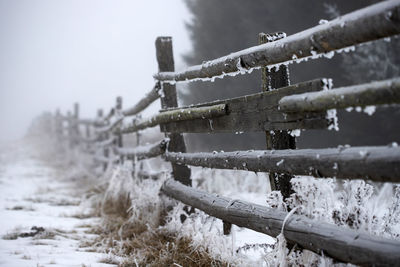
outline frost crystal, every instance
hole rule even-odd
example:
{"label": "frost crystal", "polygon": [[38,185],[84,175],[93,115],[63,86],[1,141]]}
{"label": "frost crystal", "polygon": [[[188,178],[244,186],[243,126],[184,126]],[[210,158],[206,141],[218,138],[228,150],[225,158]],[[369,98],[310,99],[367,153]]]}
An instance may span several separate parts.
{"label": "frost crystal", "polygon": [[339,131],[338,122],[337,113],[336,109],[329,109],[331,110],[327,110],[327,114],[326,118],[330,121],[330,125],[328,126],[328,130],[332,130]]}
{"label": "frost crystal", "polygon": [[363,111],[369,115],[371,116],[376,110],[376,106],[366,106]]}
{"label": "frost crystal", "polygon": [[301,130],[300,129],[297,129],[289,131],[290,135],[294,137],[299,137],[301,133]]}
{"label": "frost crystal", "polygon": [[328,22],[328,20],[322,19],[320,20],[319,21],[319,25],[327,24]]}

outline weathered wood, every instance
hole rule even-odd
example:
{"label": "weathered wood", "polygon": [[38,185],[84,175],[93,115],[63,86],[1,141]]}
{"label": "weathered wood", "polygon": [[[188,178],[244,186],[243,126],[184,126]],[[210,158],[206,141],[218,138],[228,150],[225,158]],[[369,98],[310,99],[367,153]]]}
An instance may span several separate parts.
{"label": "weathered wood", "polygon": [[317,79],[310,81],[300,83],[276,90],[249,95],[226,100],[222,100],[186,107],[180,109],[190,108],[194,108],[224,104],[226,105],[227,111],[226,115],[210,119],[197,119],[186,121],[173,122],[161,125],[161,131],[166,132],[197,133],[213,132],[215,133],[222,132],[240,132],[247,131],[251,132],[258,131],[283,130],[300,129],[316,129],[327,128],[330,123],[326,118],[326,112],[317,112],[289,114],[284,113],[278,109],[278,102],[284,96],[313,91],[320,91],[325,87],[324,79]]}
{"label": "weathered wood", "polygon": [[[266,67],[261,68],[262,82],[262,90],[265,92],[270,91],[289,86],[290,85],[289,76],[289,69],[287,65],[282,65],[277,69],[269,69]],[[296,141],[295,137],[290,135],[287,131],[266,131],[266,145],[267,149],[296,149]],[[271,172],[269,175],[271,190],[279,190],[285,200],[287,198],[293,193],[290,182],[292,176],[285,174],[280,174]],[[259,44],[277,41],[286,37],[286,33],[278,33],[272,34],[259,33]]]}
{"label": "weathered wood", "polygon": [[[116,112],[117,116],[119,116],[123,118],[124,116],[122,113],[122,97],[120,97],[120,96],[116,98],[115,114]],[[123,146],[123,135],[118,130],[115,134],[115,145],[120,148],[124,147]],[[121,155],[120,160],[120,161],[122,164],[124,160],[124,156]],[[120,124],[116,125],[120,127]]]}
{"label": "weathered wood", "polygon": [[79,112],[80,108],[79,107],[79,103],[74,103],[73,114],[71,122],[72,124],[72,131],[73,145],[77,147],[79,139],[80,135],[79,126],[78,120],[79,122]]}
{"label": "weathered wood", "polygon": [[351,86],[338,88],[333,90],[329,90],[318,92],[307,93],[283,97],[279,102],[279,110],[286,112],[305,112],[326,110],[336,108],[342,108],[358,106],[363,107],[370,105],[395,104],[400,104],[400,78],[395,78],[386,80]]}
{"label": "weathered wood", "polygon": [[115,147],[114,150],[117,155],[123,156],[129,159],[133,159],[136,157],[137,160],[139,160],[156,157],[165,153],[166,148],[169,141],[168,139],[165,139],[161,141],[154,144],[144,145],[146,146],[140,146],[133,148],[127,148]]}
{"label": "weathered wood", "polygon": [[173,122],[184,121],[200,119],[210,119],[222,116],[227,114],[227,108],[225,104],[220,104],[204,107],[197,107],[181,109],[163,110],[158,114],[154,116],[149,119],[145,119],[138,122],[135,120],[133,124],[122,129],[121,128],[121,132],[125,134],[128,133],[137,132],[137,131],[158,125]]}
{"label": "weathered wood", "polygon": [[173,163],[223,169],[232,169],[247,170],[257,172],[266,172],[285,173],[295,175],[312,175],[316,177],[332,177],[354,179],[362,179],[371,180],[379,182],[389,182],[400,183],[400,147],[392,146],[378,146],[376,147],[348,147],[316,149],[248,151],[243,151],[216,153],[178,153],[166,152],[165,159]]}
{"label": "weathered wood", "polygon": [[165,194],[186,204],[199,209],[210,215],[239,226],[244,227],[275,237],[279,235],[283,229],[283,233],[286,239],[292,243],[297,243],[302,247],[320,254],[322,252],[326,255],[343,262],[349,262],[357,265],[372,266],[396,266],[400,261],[400,244],[398,241],[386,239],[370,235],[363,232],[348,229],[327,223],[309,219],[304,216],[292,215],[287,218],[287,213],[275,210],[259,205],[212,194],[183,185],[171,179],[167,179],[160,190]]}
{"label": "weathered wood", "polygon": [[400,4],[398,0],[384,1],[350,13],[333,20],[325,24],[316,26],[274,42],[261,45],[245,49],[211,61],[207,61],[199,65],[193,66],[181,72],[164,72],[153,75],[157,80],[164,81],[182,81],[216,77],[228,73],[237,72],[256,67],[265,66],[290,62],[294,59],[301,59],[345,48],[351,46],[395,35],[400,33],[400,23],[399,14]]}
{"label": "weathered wood", "polygon": [[136,105],[128,109],[122,111],[123,115],[126,116],[130,116],[135,115],[141,112],[145,109],[152,103],[160,97],[159,92],[161,86],[159,82],[157,82],[151,91],[146,94]]}
{"label": "weathered wood", "polygon": [[[172,45],[172,37],[158,37],[156,40],[156,54],[159,70],[159,72],[169,71],[174,71],[174,63]],[[176,89],[175,85],[171,84],[163,84],[162,87],[163,93],[161,99],[161,107],[165,109],[178,106],[177,98]],[[192,183],[190,177],[191,173],[190,169],[186,166],[182,165],[172,164],[172,173],[174,178],[179,181],[186,185],[191,185]],[[186,146],[182,134],[176,133],[170,133],[165,135],[170,139],[169,150],[173,152],[186,152]]]}

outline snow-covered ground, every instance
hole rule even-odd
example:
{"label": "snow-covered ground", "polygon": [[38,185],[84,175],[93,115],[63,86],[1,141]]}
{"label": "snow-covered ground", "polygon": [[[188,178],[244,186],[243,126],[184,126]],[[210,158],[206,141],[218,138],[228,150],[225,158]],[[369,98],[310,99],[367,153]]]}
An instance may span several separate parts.
{"label": "snow-covered ground", "polygon": [[[0,266],[113,266],[98,262],[107,258],[106,254],[86,252],[84,248],[78,248],[81,242],[95,237],[94,235],[85,233],[89,225],[99,224],[100,219],[89,216],[91,210],[85,210],[80,203],[79,189],[76,181],[63,177],[63,173],[40,160],[29,144],[25,142],[17,142],[15,143],[1,146],[0,153]],[[25,234],[34,236],[20,237]]]}

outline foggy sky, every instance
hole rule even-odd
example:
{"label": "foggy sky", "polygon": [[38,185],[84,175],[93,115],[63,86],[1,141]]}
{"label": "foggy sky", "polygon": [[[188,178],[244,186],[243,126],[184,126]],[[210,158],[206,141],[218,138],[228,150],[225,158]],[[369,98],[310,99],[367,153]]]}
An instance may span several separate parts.
{"label": "foggy sky", "polygon": [[[145,93],[151,89],[154,84],[152,76],[157,70],[154,42],[157,36],[173,36],[176,69],[182,68],[181,55],[190,49],[189,37],[184,27],[184,22],[189,20],[190,16],[182,1],[145,0],[141,1],[105,0],[0,0],[0,141],[21,138],[32,119],[44,111],[54,111],[59,107],[63,114],[72,108],[73,102],[79,102],[81,106],[81,117],[94,118],[97,108],[104,108],[106,113],[114,105],[116,96],[123,96],[124,107],[131,106]],[[159,109],[158,101],[150,108],[148,113]]]}

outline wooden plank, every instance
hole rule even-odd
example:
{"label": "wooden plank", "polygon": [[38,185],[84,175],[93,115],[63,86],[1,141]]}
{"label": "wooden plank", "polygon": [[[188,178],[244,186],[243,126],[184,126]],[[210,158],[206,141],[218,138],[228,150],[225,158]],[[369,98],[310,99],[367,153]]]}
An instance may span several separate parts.
{"label": "wooden plank", "polygon": [[296,94],[313,91],[319,91],[323,89],[325,85],[325,79],[318,79],[300,83],[272,91],[259,93],[225,100],[221,100],[192,106],[187,108],[194,108],[224,104],[228,107],[226,115],[210,119],[197,119],[186,121],[173,122],[161,125],[161,131],[166,132],[191,133],[206,133],[231,132],[283,130],[302,129],[320,129],[327,128],[331,122],[327,121],[325,112],[316,112],[289,114],[284,113],[278,109],[278,103],[281,98],[288,95]]}
{"label": "wooden plank", "polygon": [[114,152],[118,155],[123,156],[129,159],[133,159],[136,157],[137,160],[139,160],[156,157],[165,153],[166,148],[169,141],[168,138],[154,144],[150,144],[145,146],[140,146],[133,148],[128,148],[116,147],[114,148]]}
{"label": "wooden plank", "polygon": [[[287,65],[282,65],[277,69],[269,69],[266,67],[261,68],[262,82],[262,90],[265,92],[279,89],[280,88],[290,86],[289,73],[289,69]],[[288,131],[281,131],[266,131],[266,145],[267,149],[296,149],[296,141],[295,137],[290,135]],[[284,199],[288,198],[293,192],[290,181],[292,177],[292,175],[269,172],[269,178],[272,191],[276,190],[280,191]],[[286,37],[286,33],[278,33],[270,35],[271,34],[259,33],[259,44],[277,41]]]}
{"label": "wooden plank", "polygon": [[360,231],[352,230],[346,228],[323,222],[309,219],[304,216],[294,215],[287,217],[287,213],[275,210],[259,205],[243,201],[220,196],[195,189],[181,184],[171,179],[167,179],[161,188],[161,192],[188,205],[201,210],[210,215],[239,226],[247,228],[275,237],[279,235],[283,229],[284,237],[291,243],[297,243],[304,248],[313,251],[318,254],[322,252],[326,255],[343,262],[349,262],[357,265],[368,266],[397,266],[400,261],[400,245],[399,241],[392,240],[370,235]]}
{"label": "wooden plank", "polygon": [[285,173],[295,175],[311,175],[317,177],[333,177],[351,179],[360,179],[371,180],[379,182],[387,182],[400,183],[400,147],[394,146],[378,146],[374,147],[348,147],[317,149],[277,150],[241,151],[217,153],[177,153],[167,152],[164,159],[177,164],[184,164],[211,168],[247,170],[257,172],[266,172]]}
{"label": "wooden plank", "polygon": [[238,72],[256,67],[269,66],[286,62],[290,62],[294,59],[311,58],[319,54],[327,53],[355,45],[395,35],[400,33],[400,21],[398,18],[400,4],[398,0],[384,1],[339,17],[325,24],[316,26],[274,42],[248,48],[211,61],[206,61],[200,65],[190,67],[180,72],[167,71],[153,75],[158,81],[169,81],[174,82],[210,78],[223,75],[229,73]]}
{"label": "wooden plank", "polygon": [[149,92],[134,106],[128,109],[122,111],[123,115],[126,116],[132,116],[137,114],[141,112],[145,109],[152,103],[160,97],[159,92],[161,85],[158,81],[150,92]]}
{"label": "wooden plank", "polygon": [[[158,37],[155,44],[156,46],[156,54],[159,70],[159,72],[170,71],[174,71],[174,63],[172,45],[172,37]],[[163,95],[161,98],[161,107],[164,109],[178,106],[177,98],[176,89],[175,85],[171,84],[162,84]],[[192,183],[190,176],[191,172],[187,166],[179,165],[172,163],[172,171],[173,177],[177,180],[181,182],[186,185],[191,185]],[[183,135],[178,133],[169,133],[165,135],[170,139],[168,150],[174,152],[186,152],[186,146],[184,140]]]}
{"label": "wooden plank", "polygon": [[318,92],[307,93],[283,97],[279,102],[279,109],[285,112],[305,112],[326,110],[336,108],[341,108],[354,107],[358,106],[363,107],[370,105],[395,104],[400,104],[400,78],[395,78],[386,80],[351,86],[338,88],[337,89]]}
{"label": "wooden plank", "polygon": [[192,120],[199,119],[210,119],[221,116],[227,114],[227,108],[225,104],[216,105],[201,107],[186,108],[184,109],[163,110],[158,114],[154,116],[149,119],[140,120],[138,121],[136,120],[130,125],[121,129],[121,133],[125,134],[130,133],[137,132],[137,131],[158,125],[173,122]]}

